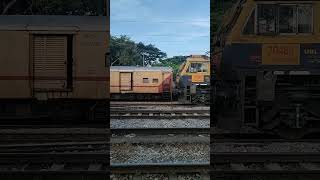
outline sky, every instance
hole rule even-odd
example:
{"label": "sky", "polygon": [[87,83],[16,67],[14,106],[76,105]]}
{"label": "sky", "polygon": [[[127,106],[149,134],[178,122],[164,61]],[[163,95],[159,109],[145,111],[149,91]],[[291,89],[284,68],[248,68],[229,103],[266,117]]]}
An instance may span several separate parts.
{"label": "sky", "polygon": [[145,44],[152,44],[167,54],[168,57],[182,55],[201,54],[205,54],[210,48],[210,0],[111,0],[110,18],[111,22],[111,36],[128,35],[134,42],[142,42]]}

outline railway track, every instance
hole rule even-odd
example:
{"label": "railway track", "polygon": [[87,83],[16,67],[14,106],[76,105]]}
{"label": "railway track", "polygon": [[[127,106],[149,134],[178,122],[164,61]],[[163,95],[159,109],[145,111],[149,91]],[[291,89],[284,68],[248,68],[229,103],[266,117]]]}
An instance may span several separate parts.
{"label": "railway track", "polygon": [[0,153],[33,153],[31,152],[45,153],[74,152],[72,153],[77,152],[77,153],[82,152],[106,152],[109,148],[109,143],[106,141],[92,141],[88,142],[64,142],[46,143],[42,143],[38,144],[34,143],[22,144],[14,144],[0,145]]}
{"label": "railway track", "polygon": [[30,128],[34,129],[43,128],[90,128],[107,128],[107,124],[105,120],[103,121],[88,122],[76,121],[72,121],[68,122],[64,121],[54,121],[47,119],[32,119],[24,118],[26,119],[20,118],[16,119],[4,119],[0,120],[0,129],[15,129]]}
{"label": "railway track", "polygon": [[159,163],[157,164],[111,164],[111,180],[120,178],[124,178],[129,176],[136,180],[140,180],[145,179],[146,175],[150,177],[150,174],[154,174],[152,179],[165,179],[169,180],[184,179],[198,179],[209,180],[210,178],[209,174],[210,168],[210,164],[206,163],[186,164]]}
{"label": "railway track", "polygon": [[254,130],[250,131],[238,132],[226,131],[218,130],[214,128],[211,128],[210,132],[211,138],[211,142],[216,143],[263,143],[284,142],[298,142],[296,143],[303,142],[320,142],[320,134],[318,133],[313,133],[298,139],[294,139],[284,138],[274,133],[270,132],[269,133],[256,131]]}
{"label": "railway track", "polygon": [[276,152],[269,153],[261,153],[244,152],[240,153],[211,153],[212,172],[218,174],[320,174],[320,153],[274,153]]}
{"label": "railway track", "polygon": [[124,128],[126,129],[111,129],[111,134],[116,135],[134,134],[141,135],[148,135],[155,134],[159,135],[176,134],[209,134],[210,132],[210,128],[134,128],[130,129]]}
{"label": "railway track", "polygon": [[110,106],[129,106],[144,105],[148,106],[149,105],[165,105],[176,106],[174,105],[181,106],[185,105],[190,106],[195,106],[191,103],[182,102],[176,101],[172,101],[168,102],[164,101],[153,101],[155,102],[149,101],[129,101],[131,102],[125,101],[110,101]]}
{"label": "railway track", "polygon": [[66,142],[87,142],[94,141],[92,142],[101,141],[107,141],[110,131],[111,130],[99,128],[30,128],[22,129],[0,129],[0,145],[20,144],[25,143],[48,143],[57,142],[61,143]]}
{"label": "railway track", "polygon": [[109,165],[109,160],[107,157],[108,151],[103,153],[0,153],[0,175],[9,174],[29,175],[32,174],[60,174],[64,175],[69,174],[107,174],[109,171],[108,167]]}
{"label": "railway track", "polygon": [[162,118],[176,119],[197,118],[210,118],[210,112],[207,110],[121,110],[115,111],[117,110],[112,110],[110,113],[110,118],[113,119],[122,119],[149,118],[164,119]]}

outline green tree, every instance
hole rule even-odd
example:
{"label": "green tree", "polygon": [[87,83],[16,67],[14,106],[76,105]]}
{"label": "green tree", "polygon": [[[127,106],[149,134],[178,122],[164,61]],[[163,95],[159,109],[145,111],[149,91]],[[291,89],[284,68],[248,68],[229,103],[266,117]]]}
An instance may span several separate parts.
{"label": "green tree", "polygon": [[173,75],[174,79],[177,75],[179,71],[179,69],[182,63],[185,62],[188,57],[189,56],[175,56],[171,58],[165,58],[167,59],[159,60],[161,61],[154,66],[159,66],[172,67],[173,69]]}
{"label": "green tree", "polygon": [[155,64],[166,57],[167,57],[166,53],[163,52],[159,49],[153,45],[151,44],[146,45],[140,42],[137,45],[138,51],[144,60],[144,63],[149,65],[153,65]]}
{"label": "green tree", "polygon": [[166,57],[166,53],[163,52],[152,44],[146,45],[141,42],[137,43],[136,43],[127,36],[122,36],[118,37],[114,36],[111,36],[110,44],[111,60],[111,65],[124,65],[131,66],[154,65]]}
{"label": "green tree", "polygon": [[125,66],[123,65],[131,66],[142,65],[142,58],[138,51],[138,49],[135,42],[131,40],[128,36],[122,36],[118,37],[114,36],[111,36],[110,41],[110,51],[111,55],[110,60],[111,65],[116,65]]}
{"label": "green tree", "polygon": [[1,0],[0,7],[0,14],[8,14],[12,15],[16,14],[25,15],[103,15],[106,7],[105,8],[106,0]]}

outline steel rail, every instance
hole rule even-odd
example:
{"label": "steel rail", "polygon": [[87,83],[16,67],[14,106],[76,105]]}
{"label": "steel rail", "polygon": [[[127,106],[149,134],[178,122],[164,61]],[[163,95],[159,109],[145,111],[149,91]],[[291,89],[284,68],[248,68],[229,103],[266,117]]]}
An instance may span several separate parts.
{"label": "steel rail", "polygon": [[209,134],[210,132],[210,128],[129,128],[131,129],[127,128],[120,129],[120,128],[118,129],[111,129],[111,134],[119,135],[132,134],[148,135],[153,134],[161,135],[162,134]]}

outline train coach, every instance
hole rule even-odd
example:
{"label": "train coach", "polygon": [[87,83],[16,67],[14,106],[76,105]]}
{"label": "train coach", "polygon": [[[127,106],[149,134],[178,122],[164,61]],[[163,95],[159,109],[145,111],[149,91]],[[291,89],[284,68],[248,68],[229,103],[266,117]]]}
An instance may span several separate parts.
{"label": "train coach", "polygon": [[110,66],[111,75],[110,88],[111,99],[114,100],[172,100],[173,82],[173,72],[171,67],[146,67],[124,66]]}
{"label": "train coach", "polygon": [[320,127],[320,12],[320,1],[287,1],[253,0],[239,0],[227,14],[219,31],[215,37],[213,62],[215,71],[213,89],[213,110],[215,115],[215,125],[221,128],[239,130],[248,126],[262,132],[276,134],[286,138],[299,138],[311,133],[319,133]]}
{"label": "train coach", "polygon": [[25,118],[27,117],[34,118],[43,117],[58,120],[75,120],[78,122],[90,120],[105,120],[107,117],[107,101],[109,96],[108,87],[109,75],[107,58],[109,30],[108,24],[105,16],[27,16],[12,15],[14,16],[0,16],[0,64],[0,116],[5,118],[13,116],[17,118],[21,117]]}

